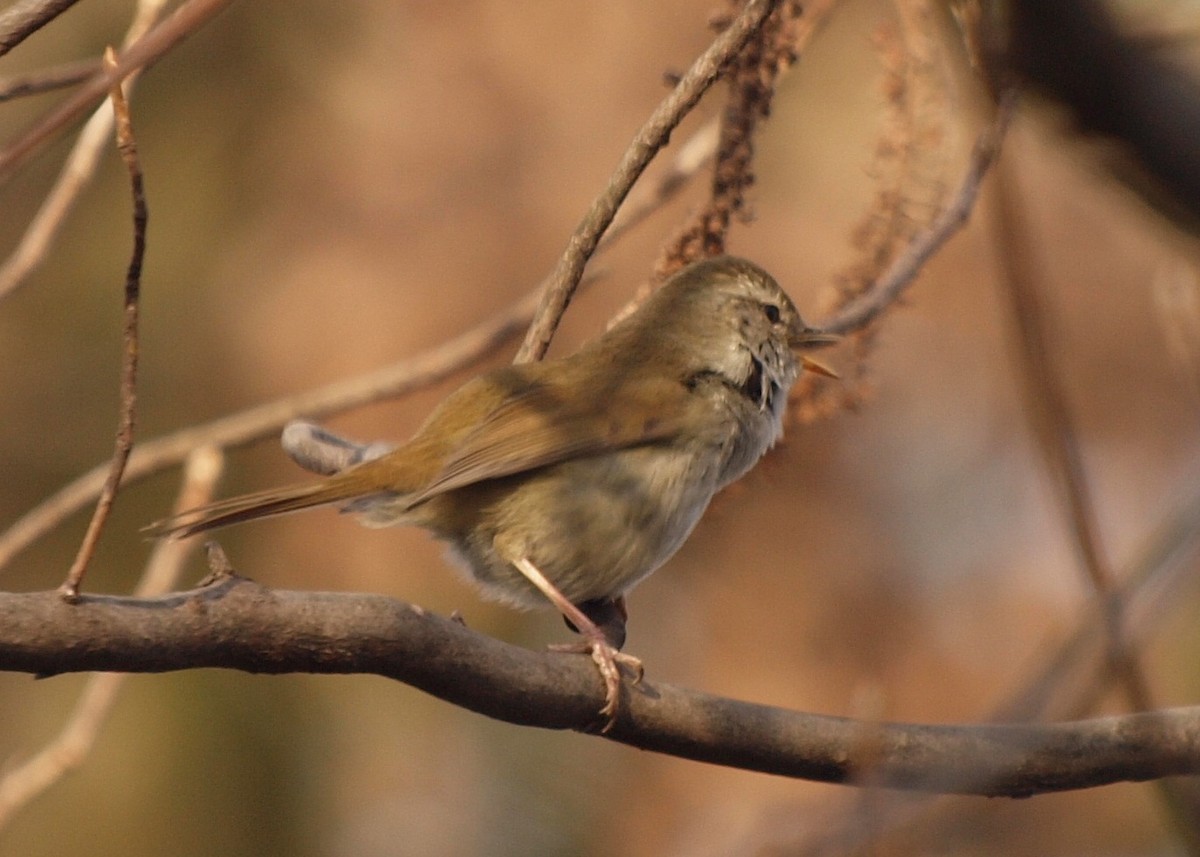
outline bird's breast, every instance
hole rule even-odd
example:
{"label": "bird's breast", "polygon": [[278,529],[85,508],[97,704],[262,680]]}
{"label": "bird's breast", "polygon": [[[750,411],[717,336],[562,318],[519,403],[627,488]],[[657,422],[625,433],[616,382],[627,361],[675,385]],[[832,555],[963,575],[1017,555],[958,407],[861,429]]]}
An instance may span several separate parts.
{"label": "bird's breast", "polygon": [[449,543],[474,576],[494,596],[513,603],[537,606],[546,603],[511,564],[513,551],[533,562],[573,603],[622,594],[675,554],[692,530],[719,486],[720,463],[713,454],[662,442],[565,462],[515,476],[478,483],[429,500],[437,525],[424,524]]}

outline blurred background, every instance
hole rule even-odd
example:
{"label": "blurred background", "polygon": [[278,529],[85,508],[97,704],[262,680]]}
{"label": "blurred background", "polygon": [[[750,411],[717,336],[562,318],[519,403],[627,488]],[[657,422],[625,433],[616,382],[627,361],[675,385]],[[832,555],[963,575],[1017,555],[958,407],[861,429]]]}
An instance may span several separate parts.
{"label": "blurred background", "polygon": [[[710,4],[675,0],[592,3],[289,2],[237,3],[145,74],[132,105],[151,213],[144,281],[138,437],[144,439],[388,364],[446,340],[520,298],[548,272],[633,134],[668,89],[663,74],[682,71],[709,42]],[[1027,415],[1013,313],[1000,272],[994,195],[987,187],[967,228],[934,259],[869,350],[860,404],[790,428],[785,443],[715,503],[683,551],[631,596],[628,650],[645,660],[648,677],[737,698],[826,714],[925,722],[976,722],[1018,695],[1086,613],[1092,595]],[[0,854],[41,855],[693,855],[846,853],[842,834],[861,834],[882,804],[891,820],[872,854],[1178,854],[1154,786],[1131,784],[1021,801],[958,798],[905,806],[898,825],[889,796],[699,765],[579,735],[535,731],[490,721],[381,678],[192,673],[132,677],[88,762],[20,813],[0,835]],[[1020,203],[1062,383],[1078,430],[1105,551],[1121,575],[1200,487],[1200,399],[1194,338],[1198,298],[1195,245],[1106,176],[1093,147],[1069,138],[1054,111],[1030,102],[1006,139],[1004,178]],[[0,527],[110,455],[116,418],[121,292],[130,243],[128,178],[112,151],[44,266],[0,310]],[[783,81],[759,142],[753,224],[734,226],[729,247],[770,269],[813,323],[828,311],[840,275],[859,261],[854,236],[875,205],[887,100],[879,39],[898,14],[887,0],[842,0]],[[239,572],[271,587],[379,592],[464,618],[471,628],[533,649],[568,638],[556,614],[520,614],[482,601],[443,561],[441,547],[419,530],[366,530],[328,511],[232,529],[219,538]],[[551,353],[564,353],[595,334],[647,279],[661,250],[705,195],[704,177],[594,264],[605,275],[573,304]],[[1157,706],[1194,704],[1200,696],[1196,575],[1150,623],[1141,649]],[[0,759],[11,769],[57,733],[86,677],[0,676]],[[93,591],[128,592],[151,549],[137,529],[168,510],[179,479],[172,471],[123,492],[86,584]],[[95,54],[122,36],[131,3],[86,0],[1,61],[3,75]],[[951,65],[937,180],[952,189],[988,108],[947,15],[939,24]],[[364,439],[404,439],[455,381],[329,420],[334,430]],[[4,590],[50,589],[60,583],[88,519],[83,512],[0,572]],[[15,245],[69,148],[64,138],[4,188],[0,248]],[[223,496],[291,480],[298,474],[273,440],[228,455]],[[56,96],[3,104],[0,129],[9,141]],[[674,137],[681,141],[721,108],[719,85]],[[1127,711],[1122,694],[1102,691],[1087,713]],[[854,357],[844,348],[828,362],[854,378]],[[514,341],[483,365],[511,360]],[[197,556],[184,587],[205,573]]]}

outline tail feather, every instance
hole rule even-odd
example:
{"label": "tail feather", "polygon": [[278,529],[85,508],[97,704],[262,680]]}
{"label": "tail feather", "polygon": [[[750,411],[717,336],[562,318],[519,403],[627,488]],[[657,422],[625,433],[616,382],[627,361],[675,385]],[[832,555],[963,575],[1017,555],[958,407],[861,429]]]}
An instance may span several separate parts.
{"label": "tail feather", "polygon": [[228,499],[197,507],[155,522],[145,527],[144,531],[155,537],[182,538],[210,530],[246,521],[275,516],[346,500],[360,493],[354,486],[332,479],[325,482],[306,483],[258,492]]}

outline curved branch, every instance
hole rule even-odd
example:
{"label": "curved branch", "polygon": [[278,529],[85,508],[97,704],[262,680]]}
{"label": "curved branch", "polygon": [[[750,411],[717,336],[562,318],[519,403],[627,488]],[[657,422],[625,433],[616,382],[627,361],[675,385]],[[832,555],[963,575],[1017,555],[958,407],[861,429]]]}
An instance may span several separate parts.
{"label": "curved branch", "polygon": [[[53,592],[0,594],[0,669],[46,675],[78,671],[160,672],[201,667],[223,667],[257,673],[371,673],[402,681],[461,707],[516,724],[557,729],[583,729],[593,721],[602,689],[591,662],[584,658],[529,651],[494,640],[408,604],[378,595],[268,590],[243,578],[226,574],[200,589],[156,599],[84,595],[77,604],[66,604]],[[813,780],[935,792],[1014,797],[1200,772],[1200,706],[1050,725],[934,725],[874,723],[796,712],[717,697],[670,685],[647,681],[624,689],[620,717],[608,737],[639,748],[722,765]]]}

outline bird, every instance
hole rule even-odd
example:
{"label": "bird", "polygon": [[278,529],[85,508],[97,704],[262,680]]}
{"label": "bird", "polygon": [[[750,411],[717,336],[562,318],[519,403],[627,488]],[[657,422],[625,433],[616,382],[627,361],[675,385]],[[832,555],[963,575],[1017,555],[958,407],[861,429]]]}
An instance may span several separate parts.
{"label": "bird", "polygon": [[[719,256],[692,263],[671,276],[632,313],[569,356],[494,369],[471,380],[445,398],[408,441],[393,448],[375,445],[367,456],[321,479],[239,496],[184,511],[148,526],[153,535],[180,538],[233,524],[321,506],[337,506],[371,527],[405,524],[422,527],[450,546],[450,554],[487,596],[519,608],[554,606],[582,641],[551,648],[590,654],[604,683],[605,701],[598,713],[605,733],[616,723],[623,667],[641,680],[642,661],[624,652],[627,593],[676,553],[692,531],[715,493],[747,472],[780,439],[789,390],[804,369],[837,377],[803,352],[839,339],[805,325],[789,296],[763,268],[745,258]],[[333,435],[305,435],[304,424],[289,427],[292,436],[335,445],[347,443]]]}

